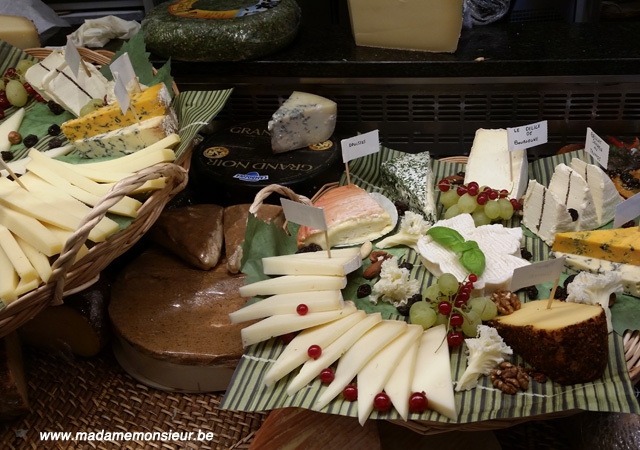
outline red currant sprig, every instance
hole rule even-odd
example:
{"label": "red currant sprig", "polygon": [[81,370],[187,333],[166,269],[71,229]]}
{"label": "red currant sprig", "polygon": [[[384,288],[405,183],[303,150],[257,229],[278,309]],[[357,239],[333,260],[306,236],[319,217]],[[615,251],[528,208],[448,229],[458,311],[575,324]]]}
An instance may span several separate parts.
{"label": "red currant sprig", "polygon": [[415,392],[410,396],[409,403],[409,413],[421,413],[425,411],[428,407],[428,400],[424,392]]}

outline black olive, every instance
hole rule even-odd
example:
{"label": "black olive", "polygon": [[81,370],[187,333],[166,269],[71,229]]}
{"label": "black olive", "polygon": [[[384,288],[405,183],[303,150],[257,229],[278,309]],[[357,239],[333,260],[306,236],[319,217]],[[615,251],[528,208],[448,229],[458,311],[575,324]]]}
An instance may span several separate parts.
{"label": "black olive", "polygon": [[49,126],[48,131],[47,131],[50,136],[57,136],[60,134],[61,130],[60,126],[56,124],[51,124],[53,125]]}
{"label": "black olive", "polygon": [[362,298],[367,296],[371,294],[372,290],[370,285],[365,283],[360,285],[357,290],[357,295],[356,293],[357,298]]}
{"label": "black olive", "polygon": [[1,154],[2,159],[6,162],[11,161],[14,157],[13,153],[9,151],[2,151]]}
{"label": "black olive", "polygon": [[27,148],[35,146],[39,140],[37,136],[33,134],[29,134],[23,139],[23,143]]}
{"label": "black olive", "polygon": [[62,146],[62,144],[63,144],[61,139],[56,137],[57,138],[52,138],[48,143],[48,145],[49,149],[58,148]]}
{"label": "black olive", "polygon": [[54,101],[50,99],[47,103],[47,105],[52,113],[56,115],[60,115],[61,114],[65,111],[63,107]]}

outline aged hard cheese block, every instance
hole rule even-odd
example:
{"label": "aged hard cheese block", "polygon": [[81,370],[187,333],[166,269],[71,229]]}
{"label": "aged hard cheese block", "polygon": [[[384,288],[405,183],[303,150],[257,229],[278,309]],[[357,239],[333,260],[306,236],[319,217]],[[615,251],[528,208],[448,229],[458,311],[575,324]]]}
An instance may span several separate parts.
{"label": "aged hard cheese block", "polygon": [[244,347],[275,337],[330,322],[354,313],[356,310],[355,305],[351,302],[346,302],[344,307],[338,310],[326,311],[311,313],[304,315],[300,315],[296,313],[290,314],[281,314],[268,317],[256,323],[243,328],[242,333],[242,343]]}
{"label": "aged hard cheese block", "polygon": [[[394,226],[391,215],[363,189],[353,184],[349,184],[332,189],[323,194],[313,205],[324,208],[327,226],[329,246],[357,244],[377,238],[391,231]],[[311,228],[307,226],[300,226],[297,238],[298,248],[314,243],[326,249],[325,235],[324,231]]]}
{"label": "aged hard cheese block", "polygon": [[335,373],[335,378],[320,395],[313,407],[315,410],[321,410],[342,391],[347,384],[349,384],[370,359],[391,342],[407,331],[406,330],[408,325],[405,321],[388,320],[384,320],[368,331],[349,348],[339,360]]}
{"label": "aged hard cheese block", "polygon": [[410,350],[414,343],[418,341],[424,330],[421,325],[410,324],[404,333],[390,342],[369,360],[357,374],[358,398],[358,418],[361,425],[363,425],[373,410],[374,399],[377,394],[382,392],[384,388],[404,354]]}
{"label": "aged hard cheese block", "polygon": [[352,314],[337,320],[301,331],[284,349],[276,361],[269,368],[263,379],[266,386],[270,386],[285,376],[297,367],[303,364],[311,358],[308,355],[308,348],[312,345],[317,345],[324,349],[366,317],[366,312],[359,310]]}
{"label": "aged hard cheese block", "polygon": [[174,112],[171,109],[168,114],[154,117],[114,130],[101,134],[83,139],[77,140],[73,142],[74,147],[87,158],[95,158],[109,156],[123,156],[134,152],[153,144],[158,141],[167,136],[178,131],[178,121]]}
{"label": "aged hard cheese block", "polygon": [[433,173],[431,166],[431,160],[429,152],[422,152],[417,154],[408,154],[383,162],[380,166],[380,177],[382,186],[389,192],[393,200],[400,200],[404,202],[415,212],[422,214],[427,222],[434,223],[437,219],[437,210],[435,198]]}
{"label": "aged hard cheese block", "polygon": [[449,347],[446,343],[446,328],[443,324],[425,330],[421,338],[412,383],[412,392],[424,392],[428,400],[429,408],[453,420],[457,420],[458,412],[454,397],[454,390],[451,372],[451,364],[449,354]]}
{"label": "aged hard cheese block", "polygon": [[334,131],[337,117],[337,106],[335,102],[320,96],[308,93],[294,91],[273,115],[268,124],[268,129],[271,136],[272,149],[274,153],[281,153],[320,143],[330,138]]}
{"label": "aged hard cheese block", "polygon": [[279,314],[294,314],[299,304],[307,305],[309,313],[336,310],[342,309],[344,306],[344,301],[340,290],[324,290],[322,291],[302,291],[298,292],[274,295],[246,306],[229,314],[232,323],[237,323],[261,318]]}
{"label": "aged hard cheese block", "polygon": [[575,229],[575,223],[567,209],[565,204],[559,199],[555,193],[536,181],[530,179],[523,203],[523,213],[522,224],[543,240],[549,245],[552,244],[556,233],[560,232],[571,231]]}
{"label": "aged hard cheese block", "polygon": [[22,16],[8,15],[0,15],[0,38],[13,46],[22,49],[41,47],[38,30],[32,20]]}
{"label": "aged hard cheese block", "polygon": [[264,295],[283,294],[304,291],[315,291],[320,290],[343,289],[346,287],[347,279],[343,276],[303,275],[287,275],[279,277],[272,278],[252,283],[241,287],[239,291],[241,296],[246,297],[250,297]]}
{"label": "aged hard cheese block", "polygon": [[601,259],[617,263],[629,264],[640,266],[640,231],[635,227],[628,228],[607,229],[588,231],[582,231],[561,233],[557,233],[551,249],[554,251]]}
{"label": "aged hard cheese block", "polygon": [[605,312],[600,305],[589,305],[553,300],[551,308],[547,308],[547,299],[524,303],[520,309],[509,315],[499,316],[491,322],[505,342],[517,354],[521,355],[531,366],[549,376],[553,381],[563,385],[590,382],[602,376],[608,362],[608,336]]}
{"label": "aged hard cheese block", "polygon": [[481,186],[485,185],[495,189],[505,189],[509,191],[511,197],[519,199],[524,193],[527,187],[528,179],[528,166],[526,150],[508,151],[508,134],[506,129],[477,129],[466,167],[464,181],[467,185],[470,181],[475,181]]}
{"label": "aged hard cheese block", "polygon": [[[79,118],[70,120],[61,125],[62,131],[68,140],[72,142],[94,136],[139,122],[130,110],[123,116],[119,105],[117,102],[96,110]],[[171,97],[165,83],[158,83],[137,94],[131,96],[130,105],[135,111],[138,118],[142,120],[153,117],[166,115],[171,107]]]}

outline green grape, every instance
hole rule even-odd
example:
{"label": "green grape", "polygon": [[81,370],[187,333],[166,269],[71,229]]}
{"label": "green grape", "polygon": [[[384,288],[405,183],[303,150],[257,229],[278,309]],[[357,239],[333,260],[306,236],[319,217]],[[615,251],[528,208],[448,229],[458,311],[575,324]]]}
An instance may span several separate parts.
{"label": "green grape", "polygon": [[477,337],[477,328],[482,322],[479,314],[473,310],[464,313],[464,320],[461,329],[465,336],[470,337]]}
{"label": "green grape", "polygon": [[502,219],[506,220],[510,219],[513,215],[514,211],[513,206],[509,200],[505,198],[502,198],[498,200],[498,202],[501,210],[500,217]]}
{"label": "green grape", "polygon": [[444,218],[447,219],[454,217],[461,214],[460,208],[459,208],[458,204],[454,204],[445,211]]}
{"label": "green grape", "polygon": [[24,106],[28,101],[28,94],[22,83],[18,80],[13,79],[8,81],[5,88],[7,99],[11,105],[18,107]]}
{"label": "green grape", "polygon": [[29,68],[34,65],[35,65],[35,61],[30,60],[26,59],[25,59],[18,61],[18,62],[15,68],[17,73],[21,75],[24,75]]}
{"label": "green grape", "polygon": [[81,117],[94,111],[104,106],[104,101],[101,99],[92,99],[80,109],[80,117]]}
{"label": "green grape", "polygon": [[441,192],[440,197],[440,203],[446,208],[448,208],[458,202],[459,197],[456,190],[454,189],[449,189],[451,190],[445,192]]}
{"label": "green grape", "polygon": [[473,220],[476,227],[483,225],[491,224],[491,220],[486,214],[483,210],[476,210],[472,215]]}
{"label": "green grape", "polygon": [[435,326],[444,324],[445,326],[448,325],[449,317],[445,315],[438,313],[437,312]]}
{"label": "green grape", "polygon": [[5,90],[6,82],[5,84],[5,79],[1,77],[0,78],[0,90]]}
{"label": "green grape", "polygon": [[423,295],[425,297],[435,302],[440,295],[440,290],[436,282],[432,284],[424,290]]}
{"label": "green grape", "polygon": [[489,200],[485,205],[484,210],[485,214],[489,219],[494,220],[500,217],[501,208],[497,201],[493,200]]}
{"label": "green grape", "polygon": [[466,193],[459,198],[458,203],[459,210],[463,213],[471,213],[475,210],[478,205],[475,197],[472,196]]}
{"label": "green grape", "polygon": [[467,306],[473,311],[479,314],[482,321],[487,321],[492,319],[496,317],[498,313],[496,304],[490,298],[486,297],[476,297],[471,299],[467,302]]}
{"label": "green grape", "polygon": [[447,273],[443,273],[438,279],[437,283],[438,287],[442,293],[446,295],[450,295],[458,291],[459,285],[457,278],[453,274]]}
{"label": "green grape", "polygon": [[435,324],[437,317],[435,310],[430,306],[430,303],[423,301],[418,301],[411,306],[409,313],[410,323],[421,325],[425,330],[431,327]]}

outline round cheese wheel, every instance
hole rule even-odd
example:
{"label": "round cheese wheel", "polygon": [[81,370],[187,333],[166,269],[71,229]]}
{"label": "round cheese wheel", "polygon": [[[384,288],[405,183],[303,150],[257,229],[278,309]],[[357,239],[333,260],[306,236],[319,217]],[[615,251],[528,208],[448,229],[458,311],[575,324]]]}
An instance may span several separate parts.
{"label": "round cheese wheel", "polygon": [[258,58],[275,52],[290,44],[297,34],[301,17],[301,10],[296,0],[174,0],[159,5],[150,11],[142,22],[142,28],[147,48],[157,55],[183,61],[238,61]]}

